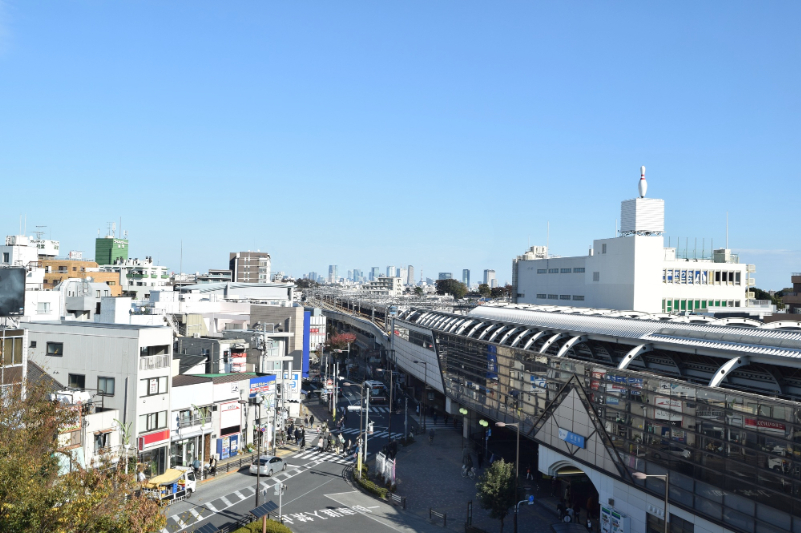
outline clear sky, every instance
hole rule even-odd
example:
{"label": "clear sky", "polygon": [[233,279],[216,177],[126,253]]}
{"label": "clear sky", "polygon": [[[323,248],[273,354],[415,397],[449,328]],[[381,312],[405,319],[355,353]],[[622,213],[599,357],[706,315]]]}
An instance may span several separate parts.
{"label": "clear sky", "polygon": [[799,148],[801,144],[800,2],[489,2],[453,1],[353,2],[85,1],[39,2],[0,0],[0,172],[3,194],[0,233],[17,234],[20,215],[27,215],[28,230],[43,224],[65,251],[76,248],[92,258],[96,231],[121,217],[135,257],[149,256],[178,271],[182,239],[184,272],[225,267],[229,251],[259,249],[271,252],[274,268],[296,275],[338,264],[340,269],[414,265],[418,276],[470,268],[476,281],[484,268],[495,268],[500,282],[511,281],[511,260],[530,244],[544,244],[549,220],[551,252],[562,255],[585,254],[593,239],[612,236],[622,200],[635,197],[640,165],[648,167],[649,196],[666,199],[668,235],[724,245],[726,211],[730,219],[730,246],[757,267],[757,286],[768,290],[788,286],[791,271],[801,271]]}

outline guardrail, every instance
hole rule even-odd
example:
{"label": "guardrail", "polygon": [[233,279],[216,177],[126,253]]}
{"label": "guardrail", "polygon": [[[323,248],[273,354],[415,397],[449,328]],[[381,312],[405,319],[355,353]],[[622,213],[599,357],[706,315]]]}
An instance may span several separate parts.
{"label": "guardrail", "polygon": [[436,511],[432,508],[429,508],[429,517],[430,521],[435,522],[435,518],[437,519],[441,518],[443,521],[443,527],[447,527],[447,514]]}
{"label": "guardrail", "polygon": [[406,497],[393,493],[389,493],[389,503],[400,506],[404,511],[406,508]]}

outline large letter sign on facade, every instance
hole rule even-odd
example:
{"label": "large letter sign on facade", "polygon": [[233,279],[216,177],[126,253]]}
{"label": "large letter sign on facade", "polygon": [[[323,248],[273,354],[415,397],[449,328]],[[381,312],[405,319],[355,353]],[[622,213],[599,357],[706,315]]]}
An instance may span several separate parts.
{"label": "large letter sign on facade", "polygon": [[579,435],[561,428],[559,428],[558,433],[559,439],[563,440],[569,444],[572,444],[581,448],[585,448],[585,437]]}

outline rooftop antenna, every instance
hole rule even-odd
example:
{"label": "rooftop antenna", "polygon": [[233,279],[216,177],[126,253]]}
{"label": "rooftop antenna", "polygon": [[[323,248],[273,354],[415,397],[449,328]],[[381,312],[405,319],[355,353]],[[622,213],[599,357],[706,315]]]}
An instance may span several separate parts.
{"label": "rooftop antenna", "polygon": [[549,247],[549,220],[547,223],[546,243],[546,260],[550,254]]}
{"label": "rooftop antenna", "polygon": [[647,182],[645,178],[645,170],[646,170],[645,166],[641,166],[641,178],[638,186],[640,197],[644,199],[647,189]]}
{"label": "rooftop antenna", "polygon": [[618,221],[619,220],[615,219],[615,228],[614,237],[617,237],[618,233]]}
{"label": "rooftop antenna", "polygon": [[45,232],[37,228],[45,228],[48,226],[42,226],[38,225],[36,226],[37,230],[36,229],[35,233],[37,240],[41,240],[43,235],[45,234]]}

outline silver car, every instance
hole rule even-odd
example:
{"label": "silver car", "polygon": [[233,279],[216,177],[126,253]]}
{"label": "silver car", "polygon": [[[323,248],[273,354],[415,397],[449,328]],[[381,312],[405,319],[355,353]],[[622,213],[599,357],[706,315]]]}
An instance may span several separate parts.
{"label": "silver car", "polygon": [[268,455],[263,455],[259,457],[258,464],[255,460],[251,465],[249,470],[250,474],[254,475],[258,474],[263,476],[270,477],[273,473],[286,470],[287,464],[280,457]]}

